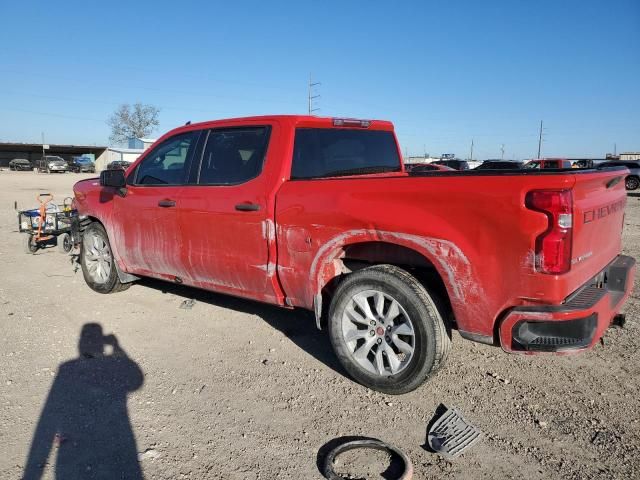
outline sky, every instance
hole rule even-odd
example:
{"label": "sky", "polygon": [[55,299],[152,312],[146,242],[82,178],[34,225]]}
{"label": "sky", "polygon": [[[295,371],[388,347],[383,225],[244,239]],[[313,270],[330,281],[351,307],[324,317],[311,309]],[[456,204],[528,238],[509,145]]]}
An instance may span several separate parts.
{"label": "sky", "polygon": [[315,82],[317,115],[392,120],[404,153],[412,155],[451,153],[467,159],[473,139],[475,158],[500,158],[503,144],[505,158],[527,159],[537,156],[539,121],[544,120],[542,156],[601,157],[612,151],[640,151],[640,0],[469,0],[388,2],[375,0],[279,1],[93,1],[0,0],[0,141],[39,142],[44,131],[45,143],[108,144],[107,118],[120,104],[140,102],[156,105],[161,109],[157,136],[186,122],[262,114],[306,114],[309,77]]}

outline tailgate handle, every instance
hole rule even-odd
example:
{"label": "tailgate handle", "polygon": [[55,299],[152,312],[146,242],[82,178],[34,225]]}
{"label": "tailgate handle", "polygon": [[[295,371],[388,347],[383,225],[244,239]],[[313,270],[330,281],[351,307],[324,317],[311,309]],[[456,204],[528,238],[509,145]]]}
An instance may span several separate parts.
{"label": "tailgate handle", "polygon": [[175,207],[176,203],[174,200],[166,199],[165,200],[161,200],[158,202],[158,206],[165,208]]}
{"label": "tailgate handle", "polygon": [[239,211],[257,211],[260,209],[260,205],[251,203],[243,203],[235,205],[235,209]]}

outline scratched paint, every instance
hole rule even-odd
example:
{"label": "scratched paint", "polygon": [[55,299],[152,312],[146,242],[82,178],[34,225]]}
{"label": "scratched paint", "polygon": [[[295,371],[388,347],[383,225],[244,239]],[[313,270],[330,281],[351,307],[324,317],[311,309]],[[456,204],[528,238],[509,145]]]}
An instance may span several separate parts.
{"label": "scratched paint", "polygon": [[316,309],[321,308],[318,292],[334,277],[344,272],[342,262],[338,262],[339,266],[335,263],[344,253],[344,247],[354,243],[372,241],[381,241],[402,245],[420,252],[432,262],[443,278],[450,297],[450,301],[459,324],[466,324],[468,315],[489,315],[483,290],[478,284],[472,267],[467,257],[457,245],[450,241],[442,239],[374,229],[355,229],[340,234],[328,241],[319,249],[312,262],[310,272],[310,278],[312,282],[310,294]]}

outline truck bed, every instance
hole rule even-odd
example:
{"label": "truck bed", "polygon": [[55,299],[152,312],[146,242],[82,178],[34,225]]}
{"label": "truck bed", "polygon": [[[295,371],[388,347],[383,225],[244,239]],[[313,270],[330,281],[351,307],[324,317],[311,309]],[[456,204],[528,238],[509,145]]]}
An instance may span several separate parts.
{"label": "truck bed", "polygon": [[[286,182],[278,192],[276,216],[278,239],[278,275],[289,300],[295,305],[311,308],[316,293],[347,259],[375,262],[375,252],[359,253],[356,244],[377,243],[377,249],[394,249],[389,245],[401,245],[409,250],[421,252],[442,277],[460,329],[473,334],[492,336],[495,322],[504,311],[517,305],[558,304],[600,271],[619,254],[623,211],[626,198],[623,181],[624,169],[598,170],[567,169],[551,171],[474,171],[421,173],[413,175],[399,174],[318,179]],[[545,215],[524,207],[527,192],[538,189],[571,189],[574,200],[573,264],[568,274],[550,275],[536,272],[534,264],[535,238],[548,227]]]}

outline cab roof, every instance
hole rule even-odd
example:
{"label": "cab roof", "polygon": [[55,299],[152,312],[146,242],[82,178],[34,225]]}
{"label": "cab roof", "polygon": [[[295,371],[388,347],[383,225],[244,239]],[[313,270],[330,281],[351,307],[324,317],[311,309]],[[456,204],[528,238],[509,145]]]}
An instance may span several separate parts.
{"label": "cab roof", "polygon": [[[294,127],[319,128],[349,128],[375,130],[383,130],[394,131],[393,124],[389,121],[381,120],[356,119],[345,117],[321,117],[309,115],[264,115],[262,116],[254,116],[223,119],[207,121],[184,125],[173,130],[169,133],[175,133],[182,130],[186,130],[206,128],[212,128],[224,126],[238,126],[244,124],[275,123],[288,124]],[[359,126],[349,123],[355,123],[356,121],[367,122],[367,127]],[[336,125],[336,122],[341,120],[346,123],[342,125]]]}

